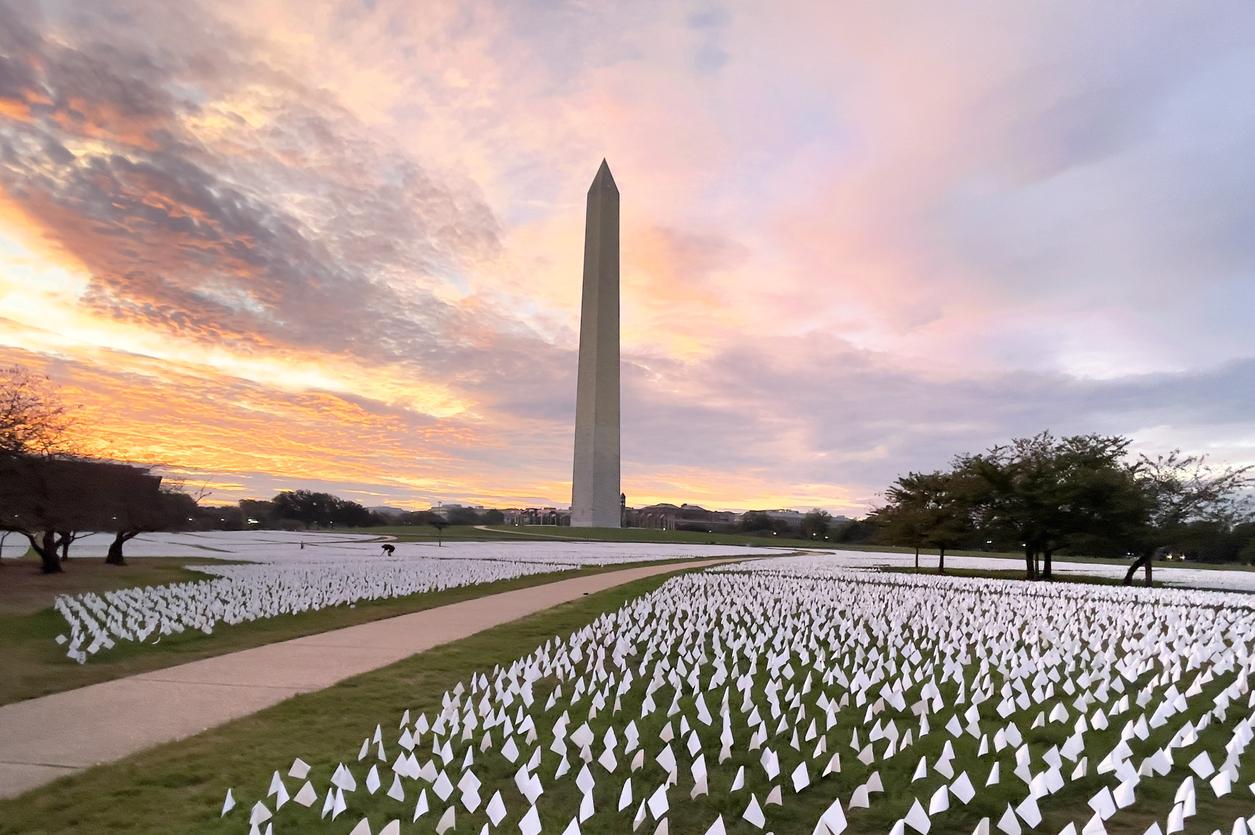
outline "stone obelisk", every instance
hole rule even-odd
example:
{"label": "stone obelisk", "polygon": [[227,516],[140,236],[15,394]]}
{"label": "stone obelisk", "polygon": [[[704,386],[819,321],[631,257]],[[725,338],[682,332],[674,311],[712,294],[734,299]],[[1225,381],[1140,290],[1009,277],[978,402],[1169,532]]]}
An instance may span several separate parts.
{"label": "stone obelisk", "polygon": [[603,160],[588,192],[587,200],[572,492],[571,525],[577,527],[621,527],[620,489],[619,242],[619,193],[607,163]]}

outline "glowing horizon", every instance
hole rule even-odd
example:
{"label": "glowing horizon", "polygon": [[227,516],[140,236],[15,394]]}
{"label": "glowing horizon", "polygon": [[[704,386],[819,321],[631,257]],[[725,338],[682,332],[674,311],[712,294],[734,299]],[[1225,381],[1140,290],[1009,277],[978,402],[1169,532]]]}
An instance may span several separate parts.
{"label": "glowing horizon", "polygon": [[1255,9],[1142,9],[1137,16],[1074,2],[1002,10],[967,4],[895,14],[888,10],[719,2],[656,6],[432,3],[420,13],[401,1],[19,4],[0,3],[0,240],[0,360],[50,374],[78,414],[83,446],[95,454],[161,466],[175,478],[210,487],[214,504],[308,486],[373,505],[557,505],[569,503],[584,192],[602,157],[609,159],[623,196],[623,486],[631,505],[686,501],[714,508],[819,507],[854,516],[899,472],[940,467],[953,455],[1038,431],[1128,433],[1148,452],[1180,447],[1235,464],[1255,463],[1255,242],[1251,241],[1255,112],[1242,94],[1255,62]]}

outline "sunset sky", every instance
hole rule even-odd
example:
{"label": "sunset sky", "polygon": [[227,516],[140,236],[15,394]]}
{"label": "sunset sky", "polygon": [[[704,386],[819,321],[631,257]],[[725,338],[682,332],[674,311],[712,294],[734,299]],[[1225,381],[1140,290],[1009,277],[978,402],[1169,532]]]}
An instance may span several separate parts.
{"label": "sunset sky", "polygon": [[631,504],[682,499],[722,508],[822,506],[839,513],[861,513],[895,475],[1037,430],[1126,432],[1147,452],[1180,446],[1233,464],[1255,461],[1255,3],[415,2],[411,0],[142,2],[0,0],[0,361],[47,372],[75,407],[84,446],[107,457],[159,464],[218,503],[300,487],[329,490],[363,503],[421,507],[444,500],[499,506],[569,503],[584,193],[604,156],[622,193],[623,486]]}

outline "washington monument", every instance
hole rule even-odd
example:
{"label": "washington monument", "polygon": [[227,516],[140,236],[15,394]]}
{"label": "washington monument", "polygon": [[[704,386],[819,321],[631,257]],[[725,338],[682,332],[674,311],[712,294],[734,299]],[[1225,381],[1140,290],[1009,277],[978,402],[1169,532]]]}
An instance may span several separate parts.
{"label": "washington monument", "polygon": [[571,525],[575,527],[621,527],[620,482],[619,249],[619,191],[604,159],[588,191],[587,200],[572,492]]}

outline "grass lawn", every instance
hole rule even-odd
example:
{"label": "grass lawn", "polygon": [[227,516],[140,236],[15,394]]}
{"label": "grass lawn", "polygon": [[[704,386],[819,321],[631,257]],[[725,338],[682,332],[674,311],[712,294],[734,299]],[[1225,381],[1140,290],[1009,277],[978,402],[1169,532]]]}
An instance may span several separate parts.
{"label": "grass lawn", "polygon": [[[238,832],[244,829],[248,806],[264,792],[273,769],[283,772],[297,755],[312,765],[320,784],[340,760],[349,762],[376,722],[391,723],[405,710],[439,712],[441,695],[460,681],[521,656],[556,636],[564,636],[666,580],[657,576],[599,593],[426,652],[319,692],[296,697],[267,710],[185,740],[62,779],[21,798],[0,803],[0,833],[73,832]],[[935,759],[947,734],[934,732],[904,754],[863,767],[850,751],[843,752],[843,772],[821,779],[800,796],[786,789],[786,807],[774,815],[776,833],[810,833],[818,816],[834,796],[844,800],[874,767],[888,786],[910,785],[910,791],[879,798],[870,810],[847,810],[852,835],[886,832],[917,794],[926,797],[942,782],[938,774],[910,784],[910,775],[921,754]],[[733,762],[712,771],[712,795],[689,801],[687,772],[673,795],[669,817],[673,834],[701,833],[719,811],[734,835],[758,833],[739,818],[749,794],[726,794],[726,773],[740,762],[755,763],[758,753],[741,751]],[[998,817],[1008,800],[1022,798],[1025,788],[1014,777],[993,788],[981,787],[991,759],[977,760],[972,738],[955,739],[956,769],[969,770],[979,789],[971,804],[947,815],[935,832],[969,833],[981,816]],[[335,822],[317,820],[321,801],[308,811],[285,806],[282,819],[297,830],[347,834],[367,811],[375,831],[401,807],[381,796],[367,797],[359,786],[350,811]],[[1180,764],[1168,778],[1145,778],[1138,788],[1137,802],[1108,822],[1109,833],[1140,833],[1168,807],[1185,765]],[[1217,800],[1200,784],[1198,815],[1187,822],[1186,834],[1205,833],[1240,814],[1250,814],[1252,804],[1244,784],[1252,778],[1255,764],[1247,758],[1240,783],[1230,796]],[[1067,818],[1088,819],[1085,801],[1109,780],[1090,774],[1043,803],[1044,821],[1035,831],[1057,833]],[[571,781],[547,782],[542,802],[548,832],[559,832],[579,804]],[[1035,752],[1062,741],[1068,730],[1057,725],[1021,731]],[[630,832],[623,815],[598,813],[581,828],[586,833]],[[653,762],[632,777],[638,797],[662,779],[659,767]],[[599,808],[613,804],[623,773],[609,780],[599,771]],[[224,825],[217,817],[226,787],[233,787],[240,806]],[[1093,739],[1093,751],[1108,751],[1119,738],[1119,721]],[[499,831],[514,832],[523,801],[514,792],[507,797],[510,813]],[[644,739],[654,739],[662,719],[661,712],[639,722]],[[763,799],[766,778],[750,766],[747,787]],[[509,775],[504,771],[485,776],[484,799]],[[431,831],[435,815],[428,815],[417,829],[404,818],[403,831]],[[1223,741],[1218,726],[1200,735],[1212,749]],[[780,747],[784,775],[794,765],[788,748]],[[639,716],[639,704],[625,702],[622,717]],[[1150,744],[1160,744],[1170,727],[1152,733]],[[550,682],[536,682],[537,698],[542,701]],[[857,707],[840,725],[844,727],[863,711]],[[597,734],[610,715],[606,710],[596,724]],[[471,831],[460,815],[456,832]],[[1009,752],[1002,753],[1002,769],[1009,769]],[[415,788],[407,789],[411,809]],[[998,722],[982,722],[992,732]],[[435,810],[442,808],[428,790]],[[550,774],[551,759],[541,773]],[[637,831],[652,832],[652,823]]]}
{"label": "grass lawn", "polygon": [[210,636],[194,630],[164,637],[158,644],[121,643],[81,665],[66,657],[54,638],[67,630],[64,621],[50,605],[57,593],[99,592],[124,587],[155,585],[208,578],[181,566],[220,561],[186,558],[136,558],[123,567],[106,566],[101,560],[72,560],[64,575],[40,575],[37,560],[6,561],[0,572],[0,681],[0,705],[293,638],[431,608],[486,595],[581,576],[657,563],[640,563],[554,572],[385,600],[372,601],[233,625],[219,625]]}
{"label": "grass lawn", "polygon": [[187,567],[202,564],[231,564],[235,561],[196,557],[178,558],[135,558],[123,566],[106,565],[101,557],[73,558],[66,562],[64,573],[48,575],[41,573],[39,559],[32,557],[0,562],[0,617],[35,613],[50,606],[56,595],[106,591],[129,587],[160,585],[206,579],[206,575]]}

